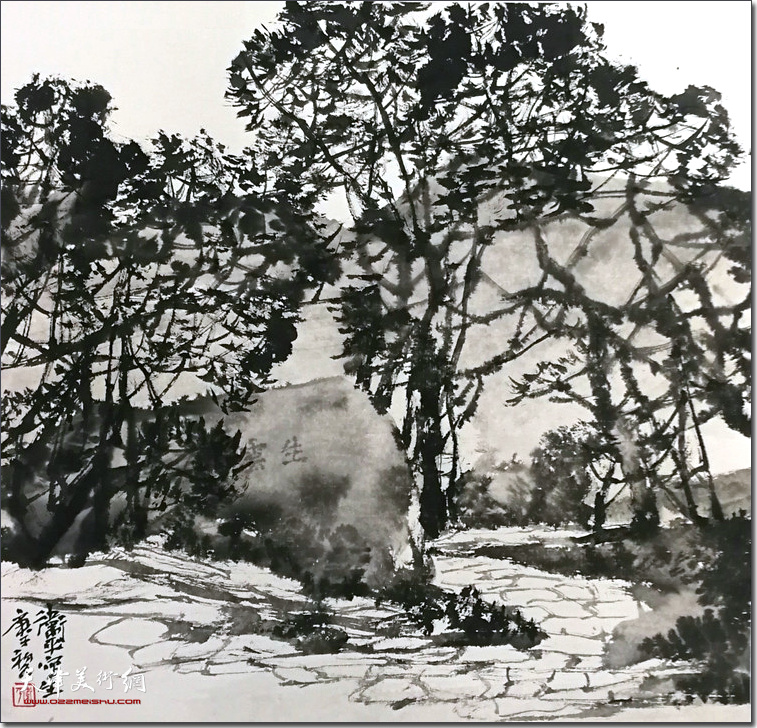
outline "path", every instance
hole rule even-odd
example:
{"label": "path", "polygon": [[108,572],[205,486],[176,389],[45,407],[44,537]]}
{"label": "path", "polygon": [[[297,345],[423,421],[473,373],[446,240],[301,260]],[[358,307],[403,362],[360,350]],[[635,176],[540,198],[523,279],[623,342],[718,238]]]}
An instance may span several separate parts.
{"label": "path", "polygon": [[[672,679],[683,668],[651,660],[617,671],[602,667],[603,648],[614,626],[644,610],[623,581],[560,576],[502,560],[465,555],[466,550],[485,541],[523,543],[534,534],[502,528],[496,532],[469,532],[440,539],[436,544],[436,583],[455,590],[474,583],[486,598],[502,601],[536,619],[549,636],[535,649],[519,651],[509,646],[452,648],[437,646],[420,634],[397,633],[398,607],[376,607],[371,599],[329,600],[328,605],[350,637],[351,648],[336,654],[303,655],[288,644],[252,632],[258,620],[280,618],[282,614],[309,608],[294,583],[249,564],[208,564],[146,546],[120,558],[117,553],[77,570],[60,569],[34,573],[4,564],[4,587],[22,601],[63,603],[77,632],[88,635],[89,648],[116,650],[149,677],[171,672],[205,679],[191,683],[216,694],[226,681],[274,679],[279,686],[307,691],[329,686],[330,699],[368,708],[358,720],[503,720],[610,716],[633,707],[671,703]],[[296,720],[297,699],[286,708],[280,720]],[[339,704],[332,704],[333,715],[341,715]],[[221,708],[217,719],[231,719]],[[263,720],[259,717],[242,716],[241,720]]]}

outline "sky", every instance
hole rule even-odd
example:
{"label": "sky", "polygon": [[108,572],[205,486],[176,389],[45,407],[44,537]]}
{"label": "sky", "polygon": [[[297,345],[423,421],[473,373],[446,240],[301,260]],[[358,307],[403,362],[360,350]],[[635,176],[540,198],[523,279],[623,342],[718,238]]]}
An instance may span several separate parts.
{"label": "sky", "polygon": [[[163,1],[100,2],[3,0],[0,4],[0,101],[11,104],[15,90],[31,79],[32,74],[57,75],[99,83],[109,90],[117,108],[111,127],[118,136],[143,140],[161,130],[192,136],[203,128],[234,151],[246,145],[244,126],[225,96],[227,66],[257,25],[272,22],[283,2]],[[594,0],[587,3],[590,20],[604,24],[608,56],[638,65],[641,76],[662,93],[683,91],[689,84],[708,85],[720,91],[741,145],[749,152],[751,136],[751,4],[749,0],[693,2]],[[751,452],[748,440],[729,431],[717,433],[716,471],[748,466]],[[743,190],[752,187],[749,157],[730,180]],[[297,345],[305,347],[307,357],[329,347],[312,335],[302,336]],[[344,210],[335,202],[326,214],[343,219]],[[337,364],[326,353],[321,357],[332,368],[322,374],[336,373]],[[515,448],[525,455],[528,442]],[[539,434],[522,432],[529,441]]]}

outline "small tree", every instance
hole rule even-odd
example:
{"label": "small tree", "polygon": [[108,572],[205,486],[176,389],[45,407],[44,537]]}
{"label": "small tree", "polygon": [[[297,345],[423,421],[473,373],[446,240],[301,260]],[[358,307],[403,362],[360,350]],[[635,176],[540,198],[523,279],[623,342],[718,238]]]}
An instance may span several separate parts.
{"label": "small tree", "polygon": [[[536,486],[527,512],[531,521],[557,525],[575,523],[585,527],[589,526],[592,510],[588,502],[592,490],[594,490],[599,447],[597,434],[592,428],[582,423],[571,427],[561,427],[543,435],[538,446],[531,454],[531,474]],[[595,527],[598,527],[597,514],[601,525],[604,514],[601,509],[594,509]],[[603,486],[609,480],[603,477]]]}

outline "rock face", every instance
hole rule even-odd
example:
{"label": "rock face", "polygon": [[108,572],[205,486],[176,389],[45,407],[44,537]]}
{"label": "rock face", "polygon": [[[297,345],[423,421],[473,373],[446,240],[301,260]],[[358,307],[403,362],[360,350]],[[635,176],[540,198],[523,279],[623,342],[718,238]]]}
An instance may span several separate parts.
{"label": "rock face", "polygon": [[[394,441],[392,419],[376,414],[367,396],[341,376],[272,390],[260,395],[248,412],[230,413],[224,420],[227,431],[241,430],[248,466],[239,474],[239,498],[223,506],[220,515],[227,523],[226,531],[248,539],[257,555],[276,569],[300,578],[337,582],[359,580],[373,585],[381,582],[410,551],[408,520],[412,480],[404,457]],[[209,422],[221,415],[213,402],[205,399],[194,402],[194,408]]]}

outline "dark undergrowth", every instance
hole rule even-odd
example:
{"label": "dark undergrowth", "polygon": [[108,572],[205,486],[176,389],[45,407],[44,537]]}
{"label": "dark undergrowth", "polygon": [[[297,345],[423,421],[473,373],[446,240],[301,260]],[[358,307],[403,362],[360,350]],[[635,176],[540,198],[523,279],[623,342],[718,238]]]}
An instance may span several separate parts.
{"label": "dark undergrowth", "polygon": [[640,646],[641,654],[672,659],[694,659],[702,666],[698,673],[678,679],[678,688],[709,702],[746,703],[750,701],[751,603],[751,520],[743,513],[707,528],[705,550],[700,552],[704,557],[696,571],[698,601],[705,609],[703,616],[681,616],[666,634],[659,633],[643,641]]}
{"label": "dark undergrowth", "polygon": [[695,674],[677,678],[676,687],[689,695],[695,695],[706,701],[729,703],[748,703],[750,698],[749,625],[729,622],[711,609],[707,609],[702,617],[682,616],[676,622],[676,626],[665,635],[659,633],[642,641],[640,651],[646,657],[658,657],[669,659],[697,660],[701,665],[701,670]]}
{"label": "dark undergrowth", "polygon": [[480,556],[495,559],[508,559],[515,562],[560,574],[612,578],[631,579],[636,572],[634,565],[634,553],[622,542],[615,543],[591,544],[568,543],[558,546],[554,545],[546,546],[540,544],[506,545],[488,545],[479,547],[469,552],[469,556]]}
{"label": "dark undergrowth", "polygon": [[275,626],[272,631],[273,636],[294,643],[298,650],[306,654],[318,654],[339,652],[348,642],[348,635],[344,630],[332,624],[332,617],[325,611],[320,610],[316,611],[298,613],[287,616],[281,624]]}
{"label": "dark undergrowth", "polygon": [[433,638],[435,643],[447,645],[496,645],[509,644],[521,650],[538,644],[546,635],[533,620],[526,619],[517,610],[484,600],[475,586],[468,586],[458,593],[445,590],[431,583],[428,578],[419,578],[417,569],[399,573],[392,584],[380,591],[377,597],[377,603],[388,602],[400,605],[405,611],[405,619],[411,624]]}
{"label": "dark undergrowth", "polygon": [[[474,586],[465,587],[460,593],[447,591],[429,582],[427,568],[399,571],[392,584],[374,593],[376,605],[388,604],[402,607],[402,612],[394,619],[370,622],[377,635],[397,637],[417,634],[419,629],[433,644],[442,646],[493,645],[510,644],[517,649],[526,649],[536,645],[547,636],[533,620],[527,620],[516,610],[484,600]],[[227,607],[228,625],[231,634],[256,633],[285,641],[304,654],[334,653],[350,647],[348,634],[324,602],[313,602],[311,609],[286,613],[280,621],[261,619],[256,611],[234,605]],[[370,652],[372,647],[365,646],[351,648]]]}
{"label": "dark undergrowth", "polygon": [[333,615],[320,605],[316,605],[310,610],[286,613],[279,622],[271,619],[263,620],[255,610],[237,605],[229,605],[226,609],[229,633],[233,635],[246,634],[261,634],[287,642],[304,654],[320,654],[340,652],[348,643],[348,633],[333,623]]}
{"label": "dark undergrowth", "polygon": [[328,597],[348,598],[371,595],[371,589],[365,578],[366,569],[370,561],[377,558],[375,551],[353,526],[344,525],[331,529],[317,529],[300,519],[292,518],[280,524],[278,528],[258,532],[253,524],[241,519],[233,519],[220,523],[215,534],[199,533],[194,523],[178,524],[169,532],[166,547],[185,551],[191,555],[203,558],[250,562],[270,569],[278,575],[300,581],[306,596],[318,600]]}

